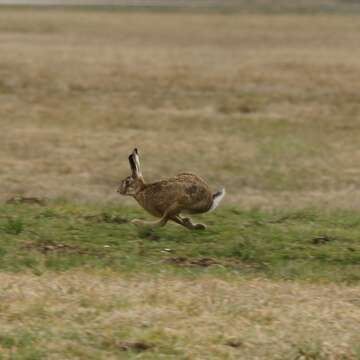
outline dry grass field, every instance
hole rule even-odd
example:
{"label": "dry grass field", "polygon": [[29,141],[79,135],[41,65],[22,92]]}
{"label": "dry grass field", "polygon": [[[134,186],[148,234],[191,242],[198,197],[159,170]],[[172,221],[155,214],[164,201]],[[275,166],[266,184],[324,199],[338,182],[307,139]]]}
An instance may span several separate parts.
{"label": "dry grass field", "polygon": [[20,194],[101,202],[120,201],[115,191],[118,180],[128,173],[126,156],[134,144],[141,149],[146,179],[152,180],[187,170],[194,171],[208,179],[214,188],[224,185],[229,193],[226,201],[244,208],[260,207],[267,208],[316,206],[330,208],[360,208],[359,174],[360,152],[358,147],[360,103],[360,50],[357,43],[360,26],[357,16],[284,16],[195,14],[58,11],[3,10],[0,14],[0,120],[0,165],[1,199]]}
{"label": "dry grass field", "polygon": [[[58,9],[0,8],[0,360],[79,359],[213,359],[360,360],[359,238],[360,184],[360,76],[359,17],[355,15],[258,14],[201,12],[96,11],[92,9]],[[228,194],[222,210],[207,217],[209,232],[192,234],[172,225],[155,233],[137,233],[128,222],[132,217],[145,215],[130,201],[114,193],[120,179],[129,174],[127,155],[135,145],[141,150],[144,176],[149,181],[190,170],[206,178],[214,189],[225,185]],[[44,206],[4,203],[7,199],[21,195],[48,199]]]}
{"label": "dry grass field", "polygon": [[193,280],[162,276],[155,279],[148,276],[129,279],[119,278],[118,274],[106,272],[100,274],[76,272],[69,275],[47,275],[40,278],[28,275],[0,275],[1,284],[7,291],[1,298],[1,314],[0,354],[10,355],[17,345],[22,355],[14,359],[125,359],[293,359],[343,360],[359,358],[360,328],[359,287],[297,285],[288,282],[277,283],[261,280],[242,281],[227,281],[211,278]]}

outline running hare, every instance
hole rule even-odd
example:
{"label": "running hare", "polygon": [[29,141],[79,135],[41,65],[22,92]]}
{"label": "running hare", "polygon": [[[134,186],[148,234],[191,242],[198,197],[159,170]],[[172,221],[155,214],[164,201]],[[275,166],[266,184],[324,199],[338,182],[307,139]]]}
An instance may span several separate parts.
{"label": "running hare", "polygon": [[208,212],[214,210],[219,204],[225,194],[225,188],[213,195],[206,182],[194,174],[188,173],[182,173],[174,177],[147,184],[144,180],[140,168],[139,154],[135,148],[129,157],[129,161],[132,174],[123,180],[118,190],[120,194],[134,197],[139,204],[147,211],[151,214],[161,219],[153,222],[147,222],[136,219],[131,222],[138,225],[164,226],[169,219],[189,229],[197,229],[202,230],[207,227],[202,224],[194,224],[189,217],[181,217],[181,213],[195,214]]}

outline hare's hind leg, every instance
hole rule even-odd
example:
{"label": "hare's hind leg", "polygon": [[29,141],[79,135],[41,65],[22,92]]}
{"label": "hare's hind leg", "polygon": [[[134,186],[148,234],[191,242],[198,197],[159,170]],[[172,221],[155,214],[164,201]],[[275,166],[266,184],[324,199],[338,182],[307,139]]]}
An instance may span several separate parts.
{"label": "hare's hind leg", "polygon": [[176,216],[171,217],[171,221],[172,220],[178,224],[183,226],[191,230],[205,230],[206,228],[207,227],[203,224],[196,224],[192,223],[191,219],[187,217],[186,218],[182,218],[180,215],[176,215]]}

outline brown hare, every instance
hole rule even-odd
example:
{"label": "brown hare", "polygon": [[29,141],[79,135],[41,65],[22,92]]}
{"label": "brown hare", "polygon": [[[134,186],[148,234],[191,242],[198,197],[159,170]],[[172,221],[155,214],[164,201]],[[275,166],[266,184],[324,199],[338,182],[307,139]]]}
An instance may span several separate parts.
{"label": "brown hare", "polygon": [[200,230],[207,229],[205,225],[192,223],[191,219],[187,217],[182,217],[180,213],[196,214],[208,212],[214,210],[219,204],[225,194],[225,188],[213,194],[206,182],[194,174],[188,173],[182,173],[176,176],[148,184],[144,180],[141,171],[138,151],[135,148],[129,157],[129,161],[132,174],[122,181],[118,190],[121,195],[132,196],[147,211],[151,214],[161,219],[153,222],[147,222],[137,219],[131,220],[134,225],[164,226],[169,219],[189,229],[196,229]]}

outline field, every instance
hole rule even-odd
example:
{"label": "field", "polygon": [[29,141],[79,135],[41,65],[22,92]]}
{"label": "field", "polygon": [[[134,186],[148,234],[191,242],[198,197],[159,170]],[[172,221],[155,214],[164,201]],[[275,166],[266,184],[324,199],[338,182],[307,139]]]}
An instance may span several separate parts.
{"label": "field", "polygon": [[[360,185],[359,181],[360,85],[359,17],[342,11],[318,12],[314,15],[292,12],[219,13],[215,11],[139,11],[102,9],[42,9],[2,7],[0,23],[0,359],[245,359],[360,359]],[[134,218],[151,218],[130,199],[119,196],[115,191],[121,179],[129,174],[127,156],[135,145],[140,150],[144,176],[149,181],[190,170],[207,179],[214,190],[224,185],[227,196],[218,211],[198,218],[209,226],[205,232],[190,232],[172,224],[158,230],[136,229],[129,221]]]}

